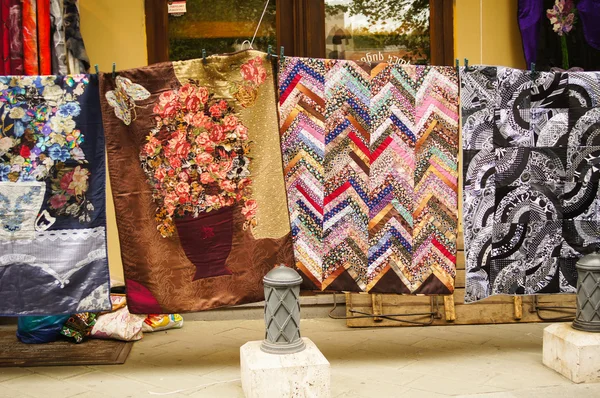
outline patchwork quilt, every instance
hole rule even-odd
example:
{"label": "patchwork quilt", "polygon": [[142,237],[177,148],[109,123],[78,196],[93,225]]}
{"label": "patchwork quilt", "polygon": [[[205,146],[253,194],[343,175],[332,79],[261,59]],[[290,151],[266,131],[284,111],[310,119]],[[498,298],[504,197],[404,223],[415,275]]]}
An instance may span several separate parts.
{"label": "patchwork quilt", "polygon": [[458,215],[457,199],[458,113],[458,87],[456,71],[452,67],[404,66],[384,63],[371,65],[348,61],[286,57],[281,64],[279,78],[281,143],[296,264],[303,276],[305,288],[324,290],[365,291],[373,293],[450,294],[454,288]]}
{"label": "patchwork quilt", "polygon": [[504,67],[476,66],[461,69],[462,139],[464,159],[464,205],[463,209],[466,264],[466,302],[472,302],[497,294],[573,293],[576,289],[576,262],[581,256],[599,249],[600,242],[598,185],[600,173],[600,72],[548,72],[536,73]]}
{"label": "patchwork quilt", "polygon": [[106,127],[108,160],[127,289],[127,301],[131,313],[179,313],[264,300],[262,277],[275,266],[294,263],[279,146],[275,89],[272,65],[266,54],[255,51],[244,51],[226,56],[215,56],[205,59],[166,63],[120,72],[113,78],[111,74],[101,74],[103,118]]}
{"label": "patchwork quilt", "polygon": [[67,76],[0,76],[0,119],[2,126],[0,133],[0,315],[39,315],[102,311],[111,309],[106,245],[104,134],[100,113],[98,77],[86,75]]}

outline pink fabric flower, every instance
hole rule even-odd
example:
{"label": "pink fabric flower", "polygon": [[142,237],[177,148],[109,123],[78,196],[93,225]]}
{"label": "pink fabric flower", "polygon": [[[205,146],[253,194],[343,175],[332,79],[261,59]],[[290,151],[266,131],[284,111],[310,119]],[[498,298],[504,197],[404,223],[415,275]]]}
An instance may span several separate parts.
{"label": "pink fabric flower", "polygon": [[220,206],[220,200],[219,196],[213,195],[207,195],[206,198],[206,204],[211,207],[218,206]]}
{"label": "pink fabric flower", "polygon": [[207,101],[209,96],[208,89],[204,87],[200,87],[197,91],[197,95],[200,100],[202,104],[206,104]]}
{"label": "pink fabric flower", "polygon": [[155,171],[154,176],[159,182],[162,182],[164,179],[166,175],[165,169],[162,167],[160,167]]}
{"label": "pink fabric flower", "polygon": [[175,188],[175,192],[178,196],[179,202],[181,203],[185,203],[189,198],[189,184],[186,184],[188,183],[182,181],[177,184]]}
{"label": "pink fabric flower", "polygon": [[173,91],[169,91],[162,93],[159,97],[158,103],[161,107],[165,107],[166,105],[174,102],[177,100],[177,96],[175,92]]}
{"label": "pink fabric flower", "polygon": [[194,96],[195,96],[196,92],[196,89],[191,84],[187,83],[186,82],[178,91],[179,97],[182,103],[185,103],[189,97]]}
{"label": "pink fabric flower", "polygon": [[156,149],[160,144],[159,140],[154,137],[153,137],[145,144],[144,149],[147,155],[152,155],[155,153]]}
{"label": "pink fabric flower", "polygon": [[225,191],[233,193],[237,188],[237,186],[233,181],[229,180],[221,180],[220,184],[219,184],[221,189],[225,190]]}
{"label": "pink fabric flower", "polygon": [[200,180],[202,184],[209,184],[215,181],[215,179],[207,172],[205,172],[201,174]]}
{"label": "pink fabric flower", "polygon": [[236,128],[238,124],[238,118],[232,115],[228,115],[224,117],[223,122],[223,127],[224,127],[226,131],[234,131]]}
{"label": "pink fabric flower", "polygon": [[187,172],[183,171],[182,170],[179,174],[179,179],[183,182],[188,182],[189,180],[189,176]]}
{"label": "pink fabric flower", "polygon": [[167,158],[170,166],[174,168],[178,168],[181,167],[182,163],[180,158],[173,156]]}
{"label": "pink fabric flower", "polygon": [[197,112],[202,104],[198,96],[194,95],[193,96],[189,96],[185,101],[185,105],[186,109],[190,112]]}
{"label": "pink fabric flower", "polygon": [[211,163],[207,168],[210,173],[216,174],[220,171],[219,164],[215,163]]}
{"label": "pink fabric flower", "polygon": [[233,161],[230,159],[226,159],[228,160],[221,161],[220,164],[220,170],[226,173],[229,173],[233,168]]}
{"label": "pink fabric flower", "polygon": [[197,112],[199,113],[194,114],[191,119],[191,123],[194,127],[201,128],[206,128],[206,129],[210,128],[212,123],[210,118],[202,112]]}
{"label": "pink fabric flower", "polygon": [[223,126],[219,125],[213,125],[210,132],[210,137],[211,141],[215,142],[219,142],[224,140],[225,137],[224,130]]}
{"label": "pink fabric flower", "polygon": [[196,161],[197,163],[202,165],[205,164],[210,164],[213,160],[214,159],[212,155],[208,153],[204,152],[202,152],[196,156]]}
{"label": "pink fabric flower", "polygon": [[187,158],[191,149],[191,144],[187,141],[186,132],[179,130],[169,141],[169,154],[174,157],[181,159]]}
{"label": "pink fabric flower", "polygon": [[243,78],[247,81],[251,82],[257,85],[262,84],[266,79],[266,71],[262,64],[262,59],[258,57],[250,60],[241,66],[240,70]]}
{"label": "pink fabric flower", "polygon": [[241,140],[246,140],[248,137],[248,128],[241,124],[238,124],[235,129],[235,133],[238,135]]}
{"label": "pink fabric flower", "polygon": [[220,118],[222,115],[222,110],[216,103],[209,108],[209,112],[212,117],[215,118]]}
{"label": "pink fabric flower", "polygon": [[56,194],[58,195],[53,195],[50,199],[50,204],[52,208],[57,209],[61,208],[65,205],[67,201],[67,197],[66,196],[61,194]]}
{"label": "pink fabric flower", "polygon": [[248,200],[245,204],[241,211],[247,220],[249,220],[255,217],[257,209],[257,205],[255,200]]}
{"label": "pink fabric flower", "polygon": [[69,194],[72,195],[75,193],[73,189],[70,188],[71,183],[73,179],[74,171],[70,171],[70,172],[64,174],[60,181],[60,186],[61,190],[65,191]]}
{"label": "pink fabric flower", "polygon": [[209,135],[205,132],[203,132],[196,137],[195,142],[197,145],[202,146],[206,145],[207,143],[211,142]]}

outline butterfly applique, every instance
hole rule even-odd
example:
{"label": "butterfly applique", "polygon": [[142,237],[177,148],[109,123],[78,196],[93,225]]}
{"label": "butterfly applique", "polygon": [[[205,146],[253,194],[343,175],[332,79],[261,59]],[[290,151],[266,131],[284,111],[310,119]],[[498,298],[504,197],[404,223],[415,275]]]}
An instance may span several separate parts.
{"label": "butterfly applique", "polygon": [[137,105],[134,102],[144,100],[150,97],[150,92],[140,85],[132,82],[131,80],[117,75],[116,80],[116,86],[115,90],[108,91],[105,96],[108,102],[114,109],[115,115],[127,125],[130,125],[132,118],[132,111],[133,113],[133,119],[135,119],[136,115],[135,109]]}

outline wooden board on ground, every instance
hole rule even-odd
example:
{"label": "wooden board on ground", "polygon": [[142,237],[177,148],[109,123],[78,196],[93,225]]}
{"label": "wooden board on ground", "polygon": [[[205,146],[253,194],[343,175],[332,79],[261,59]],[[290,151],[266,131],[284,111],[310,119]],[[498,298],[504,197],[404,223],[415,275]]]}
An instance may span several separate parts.
{"label": "wooden board on ground", "polygon": [[[383,294],[372,295],[364,293],[346,293],[346,314],[348,327],[379,327],[402,326],[416,326],[420,324],[439,325],[455,325],[540,322],[559,320],[567,320],[575,314],[575,294],[565,294],[526,296],[516,298],[512,296],[493,296],[476,303],[464,304],[465,272],[465,265],[462,239],[458,239],[457,270],[454,293],[451,297],[437,296],[433,297]],[[429,315],[408,316],[410,314],[436,312],[433,318]],[[367,314],[379,315],[375,318],[364,316]],[[376,313],[372,312],[377,302]],[[375,298],[370,296],[380,296]]]}
{"label": "wooden board on ground", "polygon": [[60,366],[87,365],[103,365],[124,364],[131,350],[133,343],[111,340],[90,339],[80,344],[68,341],[60,341],[44,344],[23,344],[16,338],[16,329],[12,327],[2,327],[0,331],[0,367]]}

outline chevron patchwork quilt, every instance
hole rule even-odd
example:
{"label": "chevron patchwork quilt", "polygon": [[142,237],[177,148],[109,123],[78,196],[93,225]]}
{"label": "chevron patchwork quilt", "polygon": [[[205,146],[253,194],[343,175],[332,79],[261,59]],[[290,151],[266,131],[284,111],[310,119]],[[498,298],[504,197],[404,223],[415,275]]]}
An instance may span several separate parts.
{"label": "chevron patchwork quilt", "polygon": [[598,183],[600,178],[600,73],[533,73],[510,68],[477,66],[461,70],[461,91],[464,167],[464,218],[466,269],[466,302],[473,302],[495,294],[525,294],[574,292],[576,288],[576,262],[583,255],[597,250],[600,243]]}
{"label": "chevron patchwork quilt", "polygon": [[413,294],[450,294],[454,288],[457,224],[458,89],[456,71],[451,67],[403,66],[382,63],[374,66],[347,61],[286,57],[282,63],[279,77],[281,142],[294,248],[297,268],[304,275],[304,287],[311,289]]}

